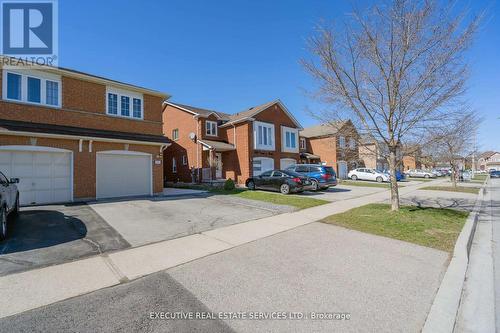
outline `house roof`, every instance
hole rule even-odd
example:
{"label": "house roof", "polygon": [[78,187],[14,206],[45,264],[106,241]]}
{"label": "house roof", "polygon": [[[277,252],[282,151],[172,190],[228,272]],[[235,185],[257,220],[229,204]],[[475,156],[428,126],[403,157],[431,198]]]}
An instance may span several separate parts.
{"label": "house roof", "polygon": [[497,153],[498,152],[492,151],[487,151],[480,154],[478,158],[488,159],[488,158]]}
{"label": "house roof", "polygon": [[302,128],[301,124],[297,120],[289,111],[283,103],[278,99],[273,101],[249,108],[245,110],[235,114],[229,115],[229,122],[226,124],[231,124],[246,120],[250,120],[259,113],[276,104],[278,104],[281,108],[295,124],[298,128]]}
{"label": "house roof", "polygon": [[88,138],[97,138],[118,140],[131,141],[136,141],[167,144],[172,141],[161,135],[157,135],[139,134],[86,128],[37,123],[19,121],[5,120],[0,120],[0,133],[19,132],[34,133],[67,136],[73,136],[79,138],[83,137]]}
{"label": "house roof", "polygon": [[211,115],[212,114],[216,116],[218,118],[225,120],[229,120],[229,115],[218,111],[206,109],[201,108],[179,103],[165,102],[165,104],[173,106],[190,113],[195,115],[207,117]]}
{"label": "house roof", "polygon": [[346,121],[334,121],[336,122],[327,123],[314,126],[305,128],[298,135],[308,138],[320,137],[324,136],[328,136],[337,134],[340,129],[348,122]]}
{"label": "house roof", "polygon": [[[138,92],[158,96],[167,99],[171,97],[170,95],[165,93],[135,85],[111,79],[96,75],[86,73],[72,69],[61,67],[57,67],[45,65],[36,65],[35,69],[44,71],[49,72],[60,75],[65,75],[71,77],[79,78],[84,80],[96,82],[102,84],[110,84],[123,89],[130,89]],[[18,59],[14,57],[0,56],[0,59],[2,59],[2,63],[8,63],[6,59]],[[27,62],[24,60],[18,60],[21,62]],[[23,69],[22,65],[19,69]]]}
{"label": "house roof", "polygon": [[231,144],[225,142],[208,140],[202,139],[204,140],[198,140],[201,144],[211,149],[215,149],[215,151],[222,151],[220,152],[234,150],[235,146]]}
{"label": "house roof", "polygon": [[253,117],[259,113],[276,104],[280,105],[282,109],[290,118],[295,124],[299,128],[303,128],[297,120],[288,110],[280,100],[274,100],[274,101],[255,106],[247,109],[238,113],[233,114],[229,114],[213,110],[201,108],[179,103],[165,102],[164,104],[173,106],[177,108],[192,114],[200,116],[207,117],[212,114],[213,114],[220,119],[227,122],[221,126],[228,125],[248,120],[253,120]]}

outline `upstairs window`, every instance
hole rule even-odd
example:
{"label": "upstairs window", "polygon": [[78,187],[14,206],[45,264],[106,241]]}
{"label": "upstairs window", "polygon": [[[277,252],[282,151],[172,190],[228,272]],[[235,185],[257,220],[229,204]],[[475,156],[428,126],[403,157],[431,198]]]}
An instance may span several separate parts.
{"label": "upstairs window", "polygon": [[55,107],[60,107],[61,82],[59,76],[39,71],[31,71],[29,70],[17,71],[3,70],[3,95],[5,100],[10,100],[33,104],[45,105]]}
{"label": "upstairs window", "polygon": [[21,100],[22,96],[21,95],[21,83],[22,79],[21,75],[16,74],[12,73],[7,73],[7,98],[10,99],[17,100]]}
{"label": "upstairs window", "polygon": [[346,144],[345,137],[341,136],[339,138],[339,147],[341,148],[345,148],[346,146]]}
{"label": "upstairs window", "polygon": [[108,87],[106,95],[107,100],[106,105],[106,114],[116,116],[127,118],[138,119],[143,119],[144,110],[143,109],[143,99],[142,95],[132,92],[117,89]]}
{"label": "upstairs window", "polygon": [[121,96],[121,114],[122,116],[129,117],[130,115],[130,97],[126,96]]}
{"label": "upstairs window", "polygon": [[59,83],[54,81],[51,81],[47,80],[46,83],[46,103],[49,105],[55,106],[59,105],[59,93],[58,95],[59,89]]}
{"label": "upstairs window", "polygon": [[306,149],[306,139],[304,138],[300,138],[300,149]]}
{"label": "upstairs window", "polygon": [[118,113],[118,95],[113,93],[108,93],[108,114],[117,115]]}
{"label": "upstairs window", "polygon": [[356,148],[356,144],[354,138],[350,138],[349,143],[349,147],[350,149],[354,149]]}
{"label": "upstairs window", "polygon": [[298,152],[298,129],[283,126],[281,127],[282,133],[282,151],[285,152]]}
{"label": "upstairs window", "polygon": [[275,150],[274,135],[274,125],[267,123],[259,122],[255,121],[254,124],[255,149],[268,150]]}
{"label": "upstairs window", "polygon": [[205,124],[206,124],[206,135],[215,136],[217,136],[217,122],[213,121],[209,121],[207,120]]}
{"label": "upstairs window", "polygon": [[174,141],[179,139],[179,130],[177,129],[173,129],[172,132],[172,138]]}
{"label": "upstairs window", "polygon": [[27,79],[27,100],[30,102],[37,103],[41,103],[41,80],[37,78],[29,77]]}

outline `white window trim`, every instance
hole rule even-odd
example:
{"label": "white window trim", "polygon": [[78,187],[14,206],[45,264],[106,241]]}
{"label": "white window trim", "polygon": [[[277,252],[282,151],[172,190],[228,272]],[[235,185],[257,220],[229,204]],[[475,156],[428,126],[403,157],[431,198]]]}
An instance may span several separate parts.
{"label": "white window trim", "polygon": [[[275,128],[274,124],[256,121],[254,121],[254,149],[259,150],[275,151],[275,143],[276,139],[275,134]],[[272,140],[271,145],[267,145],[261,144],[258,143],[258,127],[261,126],[266,129],[266,130],[270,128],[271,130],[271,136]]]}
{"label": "white window trim", "polygon": [[300,149],[306,149],[306,138],[302,137],[300,137],[299,142]]}
{"label": "white window trim", "polygon": [[[26,70],[4,69],[2,75],[2,99],[6,101],[14,102],[53,108],[61,108],[62,102],[62,87],[61,76],[34,70]],[[21,100],[14,99],[7,98],[7,90],[8,86],[7,77],[8,73],[16,74],[21,76]],[[41,87],[40,91],[41,103],[28,101],[28,77],[39,79],[41,82]],[[49,81],[58,82],[58,105],[46,104],[46,82]]]}
{"label": "white window trim", "polygon": [[172,157],[172,173],[177,173],[177,171],[176,158],[174,157]]}
{"label": "white window trim", "polygon": [[[179,130],[180,129],[176,128],[172,130],[172,140],[175,141],[179,140]],[[177,137],[174,137],[174,133],[177,132]]]}
{"label": "white window trim", "polygon": [[354,138],[351,137],[349,140],[349,148],[351,149],[355,149],[356,147],[356,143],[354,139]]}
{"label": "white window trim", "polygon": [[[144,99],[142,94],[140,94],[108,86],[106,89],[106,115],[114,117],[137,120],[144,120]],[[117,114],[113,114],[109,113],[109,94],[111,93],[117,95]],[[121,114],[121,96],[129,97],[129,116],[125,116]],[[133,108],[134,104],[133,98],[141,100],[141,116],[140,118],[132,116],[134,112]]]}
{"label": "white window trim", "polygon": [[187,156],[186,155],[182,155],[182,165],[187,165]]}
{"label": "white window trim", "polygon": [[[284,126],[281,126],[282,148],[282,152],[286,152],[297,153],[299,152],[299,133],[298,129]],[[295,148],[291,147],[286,147],[286,134],[288,133],[292,134],[293,132],[295,135]],[[291,139],[291,134],[290,136],[290,141]]]}
{"label": "white window trim", "polygon": [[342,148],[346,148],[346,141],[344,136],[339,136],[339,147]]}
{"label": "white window trim", "polygon": [[[205,134],[208,136],[218,136],[218,125],[216,121],[205,120]],[[215,134],[211,133],[208,133],[208,125],[210,125],[210,132],[211,130],[213,125],[216,125],[214,126],[215,130]]]}

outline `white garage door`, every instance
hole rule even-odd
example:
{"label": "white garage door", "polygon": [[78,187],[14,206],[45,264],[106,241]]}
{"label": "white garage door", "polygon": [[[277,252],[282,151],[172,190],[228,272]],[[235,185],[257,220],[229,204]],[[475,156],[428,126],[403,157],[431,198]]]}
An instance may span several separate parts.
{"label": "white garage door", "polygon": [[348,172],[347,163],[344,161],[339,161],[338,164],[338,177],[341,179],[347,179]]}
{"label": "white garage door", "polygon": [[13,146],[5,147],[0,147],[0,170],[9,178],[19,178],[20,182],[17,184],[20,194],[20,205],[41,204],[72,201],[72,156],[71,152],[67,152],[60,149],[30,146]]}
{"label": "white garage door", "polygon": [[280,168],[281,170],[285,170],[287,168],[291,165],[295,164],[298,162],[294,159],[289,158],[285,158],[280,160]]}
{"label": "white garage door", "polygon": [[109,151],[105,152],[97,152],[96,157],[96,198],[102,198],[148,195],[152,195],[152,158],[150,154],[128,151]]}
{"label": "white garage door", "polygon": [[262,157],[257,157],[253,158],[253,176],[257,176],[266,171],[275,169],[274,168],[274,159],[270,158]]}

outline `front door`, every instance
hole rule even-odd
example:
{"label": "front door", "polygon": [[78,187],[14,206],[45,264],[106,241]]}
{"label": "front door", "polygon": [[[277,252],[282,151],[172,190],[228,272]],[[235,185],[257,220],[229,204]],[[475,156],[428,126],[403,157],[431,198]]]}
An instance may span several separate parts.
{"label": "front door", "polygon": [[220,153],[216,153],[215,156],[216,177],[216,179],[221,179],[222,177],[222,154]]}

